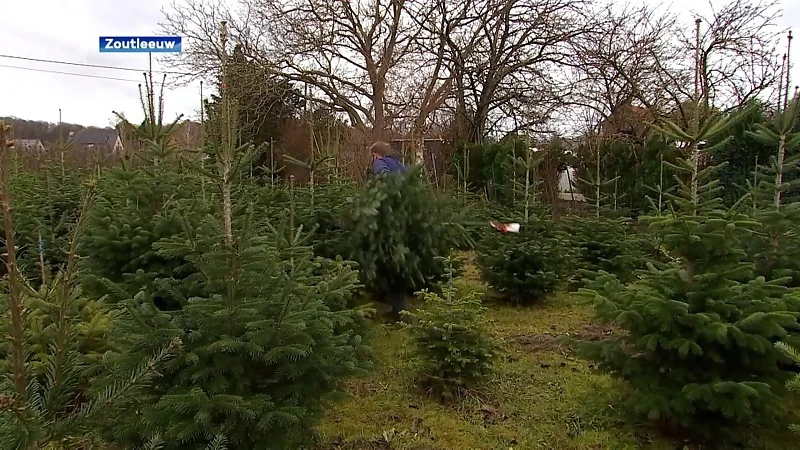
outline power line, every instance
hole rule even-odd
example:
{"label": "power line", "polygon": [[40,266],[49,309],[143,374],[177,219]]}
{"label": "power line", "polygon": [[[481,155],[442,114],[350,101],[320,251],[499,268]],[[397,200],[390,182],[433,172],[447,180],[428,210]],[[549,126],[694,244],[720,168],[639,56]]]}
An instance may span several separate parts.
{"label": "power line", "polygon": [[[68,65],[82,67],[107,69],[129,71],[134,71],[140,73],[147,72],[147,70],[143,70],[132,68],[113,66],[90,64],[74,62],[53,60],[25,57],[10,55],[0,54],[0,58],[4,58],[44,63]],[[190,75],[190,74],[181,72],[169,71],[153,70],[153,72],[170,75]]]}
{"label": "power line", "polygon": [[[129,82],[140,83],[144,80],[136,80],[113,77],[102,76],[98,75],[83,74],[68,72],[50,70],[9,65],[4,65],[0,64],[0,68],[6,68],[38,72],[56,74],[66,75],[90,78]],[[156,82],[157,85],[161,83]]]}

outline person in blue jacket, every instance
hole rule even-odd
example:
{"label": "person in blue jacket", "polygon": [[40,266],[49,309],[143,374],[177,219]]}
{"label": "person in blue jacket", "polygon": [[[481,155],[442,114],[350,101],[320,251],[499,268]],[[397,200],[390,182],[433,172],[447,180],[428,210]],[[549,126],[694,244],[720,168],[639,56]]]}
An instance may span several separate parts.
{"label": "person in blue jacket", "polygon": [[[407,168],[402,163],[394,154],[390,144],[383,142],[375,142],[370,148],[373,160],[371,171],[374,176],[386,173],[399,173],[406,172]],[[389,309],[387,312],[390,318],[396,321],[401,320],[400,312],[407,308],[407,297],[405,292],[399,291],[390,291],[382,293],[382,302],[388,305]]]}
{"label": "person in blue jacket", "polygon": [[403,164],[394,154],[390,144],[383,142],[375,142],[370,148],[373,159],[372,166],[372,172],[374,176],[382,173],[399,172],[405,172],[406,168]]}

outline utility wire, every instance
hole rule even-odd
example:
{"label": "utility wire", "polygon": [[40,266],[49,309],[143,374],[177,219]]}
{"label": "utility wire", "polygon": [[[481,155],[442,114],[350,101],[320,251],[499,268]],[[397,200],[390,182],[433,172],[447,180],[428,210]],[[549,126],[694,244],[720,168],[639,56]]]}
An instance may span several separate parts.
{"label": "utility wire", "polygon": [[[128,71],[132,71],[140,73],[147,72],[147,70],[142,70],[133,68],[113,66],[90,64],[74,62],[53,60],[25,57],[10,55],[0,54],[0,58],[14,59],[19,60],[44,63],[68,65],[82,67],[108,69]],[[158,73],[172,75],[191,75],[183,72],[153,70],[154,73]]]}
{"label": "utility wire", "polygon": [[[0,64],[0,68],[6,68],[38,72],[47,73],[66,75],[90,78],[99,79],[103,79],[117,81],[132,82],[137,83],[141,83],[145,80],[136,80],[113,77],[102,76],[98,75],[84,74],[51,70],[35,68],[7,65]],[[154,82],[157,84],[161,84],[160,82]]]}

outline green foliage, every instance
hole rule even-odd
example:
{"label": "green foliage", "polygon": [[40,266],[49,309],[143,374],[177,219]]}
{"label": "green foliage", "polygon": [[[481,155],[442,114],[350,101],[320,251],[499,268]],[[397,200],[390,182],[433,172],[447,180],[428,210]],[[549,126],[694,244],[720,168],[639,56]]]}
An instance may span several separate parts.
{"label": "green foliage", "polygon": [[586,279],[592,278],[601,271],[613,274],[623,282],[634,281],[638,270],[645,268],[646,264],[652,256],[652,251],[647,253],[648,243],[642,234],[635,231],[632,226],[621,219],[613,219],[601,217],[590,217],[566,216],[558,219],[556,223],[558,227],[568,238],[570,243],[576,250],[575,276],[573,281],[576,286],[582,286]]}
{"label": "green foliage", "polygon": [[443,398],[449,398],[466,390],[473,388],[491,373],[495,357],[498,352],[497,345],[488,335],[484,327],[483,310],[479,292],[457,288],[454,283],[454,275],[448,260],[446,264],[449,277],[441,295],[425,290],[419,294],[425,302],[421,309],[402,312],[410,319],[408,327],[412,334],[421,363],[419,370],[422,384],[434,394]]}
{"label": "green foliage", "polygon": [[[600,202],[609,209],[614,209],[614,194],[616,190],[616,207],[638,214],[647,213],[649,209],[648,197],[655,201],[657,196],[647,192],[660,183],[659,164],[662,157],[665,162],[674,165],[683,152],[667,141],[661,133],[653,133],[644,144],[626,140],[604,139],[597,145],[590,147],[584,144],[578,146],[578,177],[584,181],[578,186],[592,203],[596,197],[597,165],[597,147],[600,154],[600,179],[603,183]],[[722,190],[721,194],[725,204],[731,206],[748,192],[747,185],[752,179],[752,174],[756,164],[767,165],[770,157],[774,152],[776,143],[765,142],[752,134],[772,122],[765,105],[754,102],[738,108],[742,114],[737,123],[732,123],[727,133],[707,140],[708,148],[704,151],[712,157],[715,163],[727,163],[718,170]],[[669,166],[665,166],[663,190],[673,187],[675,171]]]}
{"label": "green foliage", "polygon": [[[782,352],[784,356],[788,358],[795,366],[800,366],[800,354],[795,347],[791,346],[784,342],[779,342],[775,344],[776,348]],[[796,393],[800,392],[800,374],[796,373],[786,383],[786,388],[791,392]],[[790,429],[800,436],[800,425],[794,424],[790,426]]]}
{"label": "green foliage", "polygon": [[[638,162],[632,160],[638,156],[636,147],[632,143],[610,140],[612,141],[603,141],[587,149],[578,149],[583,158],[582,167],[578,172],[578,187],[582,191],[588,202],[594,205],[596,215],[600,215],[601,207],[609,211],[615,211],[623,207],[622,200],[627,198],[630,189],[626,189],[630,184],[629,176],[623,178],[624,175],[630,175],[632,168],[637,168]],[[620,176],[620,168],[623,168]]]}
{"label": "green foliage", "polygon": [[[743,200],[729,209],[722,205],[719,182],[714,176],[715,166],[700,170],[696,165],[698,152],[693,152],[692,160],[675,167],[686,175],[688,183],[678,179],[679,191],[669,195],[669,213],[644,218],[675,263],[661,269],[651,266],[638,280],[625,284],[605,273],[580,293],[595,303],[598,318],[605,322],[614,322],[624,332],[604,342],[583,342],[580,346],[583,355],[600,362],[600,367],[630,382],[634,389],[629,397],[631,410],[653,420],[716,437],[743,424],[771,422],[780,412],[780,400],[776,393],[788,374],[780,364],[780,355],[773,345],[797,330],[800,295],[781,285],[785,280],[766,281],[753,275],[753,264],[747,262],[743,242],[757,224],[743,214]],[[735,116],[703,122],[695,130],[685,131],[668,122],[663,132],[673,138],[695,143],[722,135],[739,118]]]}
{"label": "green foliage", "polygon": [[449,212],[440,207],[442,203],[420,174],[419,169],[415,168],[407,172],[383,174],[371,180],[354,201],[346,235],[347,255],[349,259],[358,262],[363,282],[368,289],[376,293],[404,292],[409,293],[421,289],[442,275],[443,269],[438,258],[448,255],[457,242],[456,231],[461,229]]}
{"label": "green foliage", "polygon": [[520,304],[531,304],[542,300],[545,296],[554,292],[565,282],[572,273],[575,253],[566,236],[558,231],[551,222],[535,220],[521,225],[520,233],[503,234],[495,232],[480,243],[478,250],[478,260],[483,277],[492,288],[506,300]]}
{"label": "green foliage", "polygon": [[[9,191],[15,202],[15,221],[17,225],[17,243],[19,247],[18,258],[24,274],[34,283],[41,283],[40,257],[50,271],[64,263],[70,232],[70,227],[75,221],[85,189],[83,183],[83,172],[67,169],[63,165],[48,163],[37,172],[20,172],[13,175],[9,182]],[[4,243],[0,243],[0,254],[5,253]],[[5,268],[0,268],[0,274],[5,274]],[[0,233],[3,233],[3,226],[0,222]]]}
{"label": "green foliage", "polygon": [[534,145],[527,136],[510,135],[499,142],[480,144],[468,144],[460,146],[453,155],[451,165],[451,172],[455,177],[459,191],[478,194],[499,205],[523,212],[541,208],[542,198],[549,201],[553,200],[557,194],[558,179],[560,172],[572,163],[573,157],[567,152],[564,142],[556,137],[547,142]]}
{"label": "green foliage", "polygon": [[800,287],[800,246],[797,241],[797,230],[800,223],[800,201],[782,206],[780,209],[768,209],[757,211],[754,218],[759,221],[760,226],[747,243],[748,258],[755,263],[756,274],[768,280],[788,279],[787,285],[793,287]]}
{"label": "green foliage", "polygon": [[308,431],[320,416],[323,401],[338,388],[342,379],[362,367],[365,349],[356,325],[361,319],[360,313],[345,307],[357,282],[357,273],[344,263],[314,257],[310,248],[299,245],[300,235],[260,229],[248,218],[238,225],[233,249],[222,243],[222,228],[216,221],[202,221],[181,235],[162,240],[157,246],[162,257],[186,259],[199,269],[203,294],[186,300],[181,311],[161,312],[151,303],[134,298],[127,302],[138,311],[140,322],[137,327],[126,329],[122,335],[131,350],[130,361],[137,360],[140,352],[176,336],[183,336],[186,348],[163,371],[150,398],[135,407],[139,412],[112,429],[109,433],[130,444],[158,434],[170,449],[195,449],[208,444],[217,436],[224,436],[231,448],[248,449],[296,448],[311,437]]}
{"label": "green foliage", "polygon": [[[87,231],[82,242],[87,270],[82,282],[88,293],[114,303],[138,294],[147,296],[163,309],[176,309],[182,306],[180,299],[192,295],[192,291],[186,291],[197,270],[186,261],[162,258],[153,246],[160,240],[182,233],[184,222],[199,219],[214,211],[210,192],[213,186],[196,173],[205,173],[202,165],[192,172],[185,169],[193,165],[184,158],[184,152],[174,145],[173,138],[180,116],[170,123],[164,123],[163,94],[157,100],[152,79],[145,85],[145,93],[141,99],[145,118],[138,127],[118,115],[124,127],[133,131],[132,137],[143,146],[134,156],[136,168],[120,167],[108,169],[98,181],[98,198],[87,219]],[[184,292],[176,292],[179,283]]]}
{"label": "green foliage", "polygon": [[[639,143],[609,139],[603,139],[596,145],[589,146],[585,144],[579,145],[577,150],[579,162],[577,168],[578,188],[586,197],[588,202],[596,206],[598,198],[602,214],[609,214],[613,211],[638,214],[646,212],[650,208],[648,197],[652,197],[652,189],[663,182],[662,190],[667,191],[674,185],[674,170],[666,164],[662,173],[661,159],[667,163],[675,163],[680,152],[660,135],[653,135],[643,145]],[[599,197],[597,190],[599,184]]]}
{"label": "green foliage", "polygon": [[469,191],[483,194],[491,201],[510,206],[514,201],[515,195],[514,181],[525,172],[518,168],[517,158],[523,156],[529,144],[523,139],[515,139],[485,144],[465,144],[453,154],[452,171],[457,178],[461,186],[466,185]]}
{"label": "green foliage", "polygon": [[[92,364],[99,363],[104,353],[115,350],[109,338],[117,314],[102,302],[88,298],[79,286],[73,286],[69,301],[69,316],[73,322],[70,329],[84,364]],[[43,284],[35,291],[31,291],[27,303],[27,313],[25,317],[26,341],[33,357],[30,361],[30,372],[33,376],[46,377],[46,368],[43,362],[50,349],[50,344],[58,337],[61,308],[51,300],[55,294],[52,290],[59,287],[59,278],[65,276],[59,271],[53,281],[51,276],[46,277],[47,282]],[[0,353],[3,357],[8,354],[5,348]],[[0,367],[7,361],[0,360]]]}
{"label": "green foliage", "polygon": [[159,255],[153,246],[158,241],[183,232],[183,222],[201,217],[210,211],[208,202],[196,194],[201,191],[197,177],[175,169],[174,165],[163,162],[158,166],[146,165],[136,170],[111,169],[100,179],[98,199],[87,220],[88,227],[84,237],[83,250],[86,257],[87,272],[84,281],[88,291],[97,297],[110,294],[109,301],[118,297],[102,280],[109,280],[125,291],[120,297],[125,298],[145,289],[161,309],[176,309],[182,306],[171,292],[174,288],[167,280],[189,278],[196,271],[188,262],[177,259],[167,259]]}
{"label": "green foliage", "polygon": [[259,210],[272,221],[283,218],[288,210],[294,227],[302,227],[303,231],[308,234],[316,255],[334,259],[337,255],[348,254],[349,245],[345,227],[345,220],[352,204],[352,199],[358,195],[357,185],[336,180],[313,186],[279,186],[260,189],[258,193]]}
{"label": "green foliage", "polygon": [[[0,436],[5,448],[16,450],[32,448],[72,449],[81,448],[103,448],[107,441],[101,437],[102,430],[114,423],[128,404],[146,392],[158,369],[180,345],[180,340],[173,341],[172,345],[145,359],[134,370],[124,373],[116,373],[106,362],[87,364],[82,361],[77,342],[67,338],[63,345],[54,341],[50,352],[41,363],[48,373],[43,384],[35,379],[30,382],[25,399],[10,393],[10,383],[6,382],[0,385]],[[85,373],[92,373],[91,380],[85,385]],[[76,320],[69,316],[68,321]]]}
{"label": "green foliage", "polygon": [[716,163],[726,162],[726,165],[719,170],[719,175],[723,199],[726,205],[732,205],[742,197],[748,193],[747,188],[757,164],[762,165],[768,164],[770,158],[775,152],[775,146],[767,143],[753,135],[753,131],[769,122],[769,118],[765,114],[765,109],[763,105],[758,104],[745,106],[747,112],[740,122],[731,127],[729,135],[724,136],[726,142],[720,146],[716,146],[716,142],[710,142],[715,148],[712,157]]}
{"label": "green foliage", "polygon": [[[22,371],[4,359],[0,365],[0,441],[5,449],[20,450],[34,448],[103,448],[104,442],[100,435],[104,427],[115,421],[128,404],[143,393],[161,365],[180,344],[180,339],[174,339],[151,354],[144,354],[131,370],[121,371],[112,363],[106,334],[113,317],[117,325],[129,320],[129,316],[119,311],[109,310],[104,304],[88,300],[74,281],[78,277],[77,244],[83,223],[79,218],[69,240],[64,266],[52,277],[47,267],[43,268],[42,282],[36,291],[25,284],[14,287],[13,283],[25,283],[19,278],[12,278],[3,288],[0,298],[9,309],[3,311],[1,325],[5,334],[14,335],[14,323],[7,318],[15,304],[22,304],[27,312],[23,317],[26,336],[23,341],[2,341],[3,353],[13,353],[15,346],[25,358]],[[79,217],[84,217],[89,197]]]}
{"label": "green foliage", "polygon": [[774,153],[767,163],[759,167],[754,175],[754,183],[749,183],[753,199],[753,216],[761,225],[750,241],[748,247],[748,256],[756,263],[756,273],[768,280],[790,277],[789,286],[800,287],[800,245],[797,241],[797,232],[800,219],[800,154],[797,150],[800,146],[800,131],[794,131],[800,123],[800,98],[796,97],[781,114],[777,115],[771,127],[759,124],[751,135],[764,145],[769,145]]}
{"label": "green foliage", "polygon": [[[494,236],[497,232],[491,225],[491,221],[498,221],[502,223],[514,222],[524,215],[524,209],[520,210],[510,207],[506,207],[497,203],[487,201],[485,197],[475,194],[460,195],[456,197],[445,197],[440,200],[440,208],[446,211],[450,211],[456,218],[452,220],[459,225],[451,228],[453,239],[460,250],[472,250],[479,246],[481,241],[488,237]],[[547,214],[547,209],[544,203],[538,202],[529,208],[528,212],[530,217],[541,217]]]}
{"label": "green foliage", "polygon": [[[128,208],[125,212],[139,219],[133,250],[148,253],[146,261],[160,263],[136,274],[154,279],[134,293],[130,281],[101,280],[137,320],[136,324],[117,328],[118,338],[127,351],[119,360],[124,368],[135,364],[154,347],[178,338],[185,342],[185,347],[163,371],[146,397],[131,405],[126,416],[105,432],[106,437],[125,447],[157,441],[168,449],[222,448],[249,449],[299,448],[314,436],[310,431],[320,415],[325,401],[336,392],[343,378],[358,371],[363,365],[366,349],[362,341],[363,312],[347,308],[359,275],[346,262],[315,257],[306,235],[296,228],[293,192],[289,197],[290,212],[282,211],[278,219],[262,214],[279,195],[260,195],[258,190],[240,183],[256,152],[251,143],[238,144],[237,100],[224,95],[221,109],[213,124],[219,139],[211,139],[205,149],[213,154],[212,163],[194,167],[199,177],[177,172],[172,191],[202,192],[202,197],[165,197],[148,184],[144,197],[150,200],[142,211]],[[153,284],[180,307],[161,308],[152,289]],[[166,233],[153,233],[144,221],[168,223]]]}

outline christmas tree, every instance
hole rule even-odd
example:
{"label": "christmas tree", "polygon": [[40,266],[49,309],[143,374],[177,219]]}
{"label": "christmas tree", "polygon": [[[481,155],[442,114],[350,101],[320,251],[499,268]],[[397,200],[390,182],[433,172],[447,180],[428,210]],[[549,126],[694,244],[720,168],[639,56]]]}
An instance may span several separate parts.
{"label": "christmas tree", "polygon": [[[800,365],[800,352],[794,347],[784,342],[777,342],[776,347],[796,366]],[[800,392],[800,374],[796,373],[786,383],[787,390],[793,393],[796,393]],[[792,424],[789,428],[798,435],[800,435],[800,425]]]}
{"label": "christmas tree", "polygon": [[497,343],[489,335],[485,328],[484,309],[481,303],[480,294],[475,291],[456,288],[455,273],[451,258],[446,258],[445,262],[447,281],[443,283],[441,295],[427,290],[421,291],[419,295],[425,300],[424,306],[414,311],[404,313],[409,323],[408,328],[411,332],[420,361],[419,372],[421,384],[432,393],[444,399],[450,398],[474,387],[490,375],[497,352]]}
{"label": "christmas tree", "polygon": [[[171,311],[160,310],[145,290],[123,303],[139,322],[118,332],[129,353],[124,362],[132,364],[151,348],[180,337],[185,347],[161,373],[149,395],[130,408],[130,414],[106,433],[123,446],[138,445],[158,438],[164,448],[185,450],[222,445],[241,450],[298,448],[309,442],[325,401],[336,392],[344,378],[360,369],[366,351],[359,328],[360,314],[346,306],[357,284],[358,274],[345,261],[317,258],[305,243],[307,237],[293,226],[291,216],[277,224],[254,213],[253,208],[242,208],[236,197],[245,193],[241,187],[242,169],[248,167],[254,153],[252,144],[236,144],[236,104],[223,89],[220,121],[216,123],[219,139],[208,142],[207,151],[215,155],[213,171],[197,168],[210,186],[216,187],[214,212],[201,218],[181,221],[182,233],[160,239],[153,247],[161,259],[184,262],[196,272],[191,280],[159,280],[163,286],[171,286],[181,308]],[[178,215],[188,217],[181,208],[190,204],[178,204]]]}
{"label": "christmas tree", "polygon": [[670,209],[666,214],[644,218],[675,262],[669,267],[661,270],[651,266],[641,279],[626,285],[607,273],[581,293],[595,302],[598,319],[616,324],[624,331],[618,336],[599,343],[583,342],[579,346],[584,355],[600,362],[600,367],[630,382],[632,391],[629,397],[631,410],[666,425],[690,429],[706,435],[717,435],[738,425],[765,422],[777,417],[781,404],[775,390],[780,389],[788,374],[779,363],[781,356],[773,345],[797,328],[798,295],[779,283],[754,276],[754,264],[747,262],[743,242],[757,225],[744,214],[745,198],[730,208],[724,208],[719,192],[719,182],[714,176],[715,166],[700,169],[701,144],[708,141],[721,142],[729,127],[739,119],[740,113],[725,117],[705,116],[700,112],[701,96],[695,95],[696,106],[690,131],[668,122],[659,131],[675,140],[688,143],[689,157],[676,167],[681,173],[678,192],[668,195]]}
{"label": "christmas tree", "polygon": [[458,237],[465,233],[462,227],[455,222],[453,214],[441,207],[442,203],[422,176],[418,168],[412,168],[408,172],[381,174],[370,181],[353,201],[351,213],[347,220],[345,236],[346,248],[344,253],[352,260],[358,262],[363,284],[373,293],[393,302],[423,288],[443,275],[444,269],[439,258],[446,256],[458,241]]}
{"label": "christmas tree", "polygon": [[[0,294],[4,307],[0,316],[0,329],[11,338],[0,345],[0,436],[3,448],[14,449],[53,448],[103,448],[102,430],[145,390],[161,365],[180,344],[178,339],[171,340],[150,354],[144,354],[130,370],[119,371],[109,360],[104,336],[98,336],[92,331],[107,331],[112,317],[118,325],[130,318],[123,314],[114,314],[101,303],[93,302],[85,297],[76,281],[80,272],[78,250],[86,212],[91,202],[94,186],[91,182],[76,221],[68,226],[71,231],[63,264],[53,275],[40,250],[40,274],[38,287],[34,289],[19,270],[11,196],[9,192],[5,148],[0,148],[0,202],[4,227],[4,240],[9,247],[4,259],[9,281],[3,284]],[[5,143],[6,126],[0,120],[0,142]]]}
{"label": "christmas tree", "polygon": [[309,431],[321,414],[322,402],[337,389],[341,379],[359,369],[364,353],[363,344],[353,325],[358,319],[357,312],[343,307],[356,285],[358,273],[341,263],[315,258],[310,248],[300,246],[289,237],[282,239],[247,219],[234,221],[235,238],[233,247],[226,243],[224,227],[218,222],[195,223],[184,235],[159,242],[161,255],[187,259],[199,269],[204,295],[185,299],[184,306],[178,311],[164,312],[138,298],[128,303],[142,319],[137,327],[120,330],[135,354],[180,335],[186,347],[162,372],[149,401],[137,405],[138,415],[112,429],[113,434],[131,444],[158,435],[170,449],[197,449],[209,444],[219,436],[225,437],[230,448],[245,449],[295,448],[312,437]]}
{"label": "christmas tree", "polygon": [[517,304],[532,304],[542,300],[562,286],[572,272],[576,252],[565,234],[556,228],[551,222],[540,219],[532,219],[521,225],[520,233],[508,234],[495,233],[482,239],[478,246],[478,259],[482,277],[495,292],[504,300]]}
{"label": "christmas tree", "polygon": [[760,125],[752,135],[764,143],[773,145],[777,152],[769,163],[757,169],[754,186],[750,186],[754,196],[754,207],[753,216],[761,225],[748,248],[751,259],[755,261],[757,274],[769,280],[788,277],[789,286],[800,287],[800,246],[797,242],[800,223],[800,199],[796,194],[800,178],[798,174],[798,164],[800,164],[800,152],[796,152],[800,144],[800,132],[795,131],[800,113],[800,97],[796,96],[776,116],[772,127]]}
{"label": "christmas tree", "polygon": [[[201,179],[188,169],[181,150],[174,145],[177,120],[165,124],[163,109],[163,88],[157,99],[150,78],[141,99],[145,120],[137,127],[120,116],[125,127],[132,131],[133,140],[142,146],[131,157],[135,167],[117,167],[107,170],[98,181],[98,197],[87,219],[87,229],[82,242],[87,269],[82,281],[88,293],[97,298],[103,297],[110,302],[126,299],[144,290],[160,309],[177,310],[181,305],[172,291],[191,287],[188,281],[196,271],[185,261],[161,257],[153,246],[159,240],[172,237],[183,232],[183,222],[197,219],[212,212],[211,194],[205,190]],[[188,290],[182,296],[192,295]]]}

